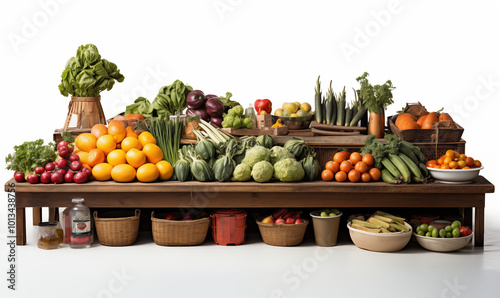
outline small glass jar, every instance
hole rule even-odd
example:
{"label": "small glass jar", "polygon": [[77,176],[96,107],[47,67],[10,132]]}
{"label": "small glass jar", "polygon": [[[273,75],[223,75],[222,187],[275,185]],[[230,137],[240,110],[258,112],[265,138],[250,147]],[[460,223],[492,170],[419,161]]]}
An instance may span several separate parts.
{"label": "small glass jar", "polygon": [[38,248],[49,250],[52,249],[56,249],[59,247],[60,241],[57,231],[57,222],[42,222],[38,224]]}

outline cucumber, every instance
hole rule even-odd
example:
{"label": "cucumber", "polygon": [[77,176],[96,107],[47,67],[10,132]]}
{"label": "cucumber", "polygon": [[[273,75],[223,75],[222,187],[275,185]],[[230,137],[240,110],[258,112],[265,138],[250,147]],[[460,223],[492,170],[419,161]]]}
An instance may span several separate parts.
{"label": "cucumber", "polygon": [[423,174],[421,172],[419,168],[409,157],[402,153],[399,153],[398,155],[403,161],[411,172],[411,174],[420,180],[423,178]]}
{"label": "cucumber", "polygon": [[411,180],[411,172],[401,158],[397,155],[393,154],[389,154],[389,160],[397,167],[401,174],[403,178],[405,183],[409,183]]}
{"label": "cucumber", "polygon": [[399,183],[397,179],[386,169],[382,169],[381,174],[382,180],[387,183],[394,184],[395,184]]}
{"label": "cucumber", "polygon": [[403,141],[402,140],[401,145],[409,147],[420,162],[425,164],[428,160],[425,155],[421,152],[420,148],[406,141]]}
{"label": "cucumber", "polygon": [[394,177],[398,178],[402,177],[401,173],[398,169],[387,157],[383,158],[381,162],[384,166]]}
{"label": "cucumber", "polygon": [[422,163],[421,164],[420,162],[419,167],[422,173],[426,178],[429,177],[429,172],[426,165]]}
{"label": "cucumber", "polygon": [[408,146],[407,144],[401,143],[399,149],[400,152],[404,154],[408,157],[417,165],[419,164],[419,161],[413,151],[412,147]]}

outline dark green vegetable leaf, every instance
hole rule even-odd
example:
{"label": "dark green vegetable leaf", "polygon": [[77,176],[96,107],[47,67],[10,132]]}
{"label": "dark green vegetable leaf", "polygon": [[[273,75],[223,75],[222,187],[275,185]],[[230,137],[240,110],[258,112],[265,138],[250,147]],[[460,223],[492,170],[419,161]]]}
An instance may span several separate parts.
{"label": "dark green vegetable leaf", "polygon": [[25,142],[21,145],[14,146],[14,153],[8,155],[5,159],[7,165],[6,170],[13,170],[19,172],[23,172],[26,176],[34,172],[35,168],[41,166],[45,166],[47,163],[55,160],[57,155],[54,149],[53,149],[55,145],[52,143],[46,144],[48,145],[43,145],[44,141],[42,139],[38,139],[38,140],[30,142]]}

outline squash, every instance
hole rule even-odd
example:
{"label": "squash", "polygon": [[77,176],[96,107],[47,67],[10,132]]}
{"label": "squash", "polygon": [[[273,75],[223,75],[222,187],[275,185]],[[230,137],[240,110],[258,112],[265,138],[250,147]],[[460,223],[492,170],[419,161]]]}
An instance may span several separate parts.
{"label": "squash", "polygon": [[438,119],[439,122],[444,121],[449,121],[450,123],[450,128],[456,128],[456,126],[451,116],[447,113],[441,113]]}
{"label": "squash", "polygon": [[424,122],[427,115],[427,114],[422,116],[418,119],[417,123],[421,126],[423,125],[423,121]]}
{"label": "squash", "polygon": [[437,112],[432,112],[428,114],[422,124],[422,129],[432,129],[435,123],[438,122]]}
{"label": "squash", "polygon": [[[398,116],[395,123],[396,127],[397,127],[401,130],[411,129],[415,129],[416,120],[417,120],[415,116],[409,113],[402,113],[398,115]],[[411,127],[413,128],[408,128]]]}

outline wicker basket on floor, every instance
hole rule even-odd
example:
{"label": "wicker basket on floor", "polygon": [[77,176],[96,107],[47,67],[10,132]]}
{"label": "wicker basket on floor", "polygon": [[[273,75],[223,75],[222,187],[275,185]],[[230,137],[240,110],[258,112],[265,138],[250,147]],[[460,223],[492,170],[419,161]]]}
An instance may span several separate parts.
{"label": "wicker basket on floor", "polygon": [[210,218],[208,217],[195,220],[189,220],[185,221],[160,219],[155,217],[155,212],[153,211],[151,215],[153,238],[156,244],[166,246],[183,246],[200,245],[205,241],[210,223]]}
{"label": "wicker basket on floor", "polygon": [[130,217],[112,218],[99,218],[96,210],[93,214],[97,235],[100,243],[107,246],[125,246],[133,244],[137,238],[139,228],[140,210],[136,208],[135,215]]}
{"label": "wicker basket on floor", "polygon": [[262,238],[265,243],[269,245],[280,246],[295,246],[300,244],[303,240],[306,229],[309,222],[304,219],[304,222],[300,224],[283,224],[263,223],[259,220],[255,221],[258,225]]}

